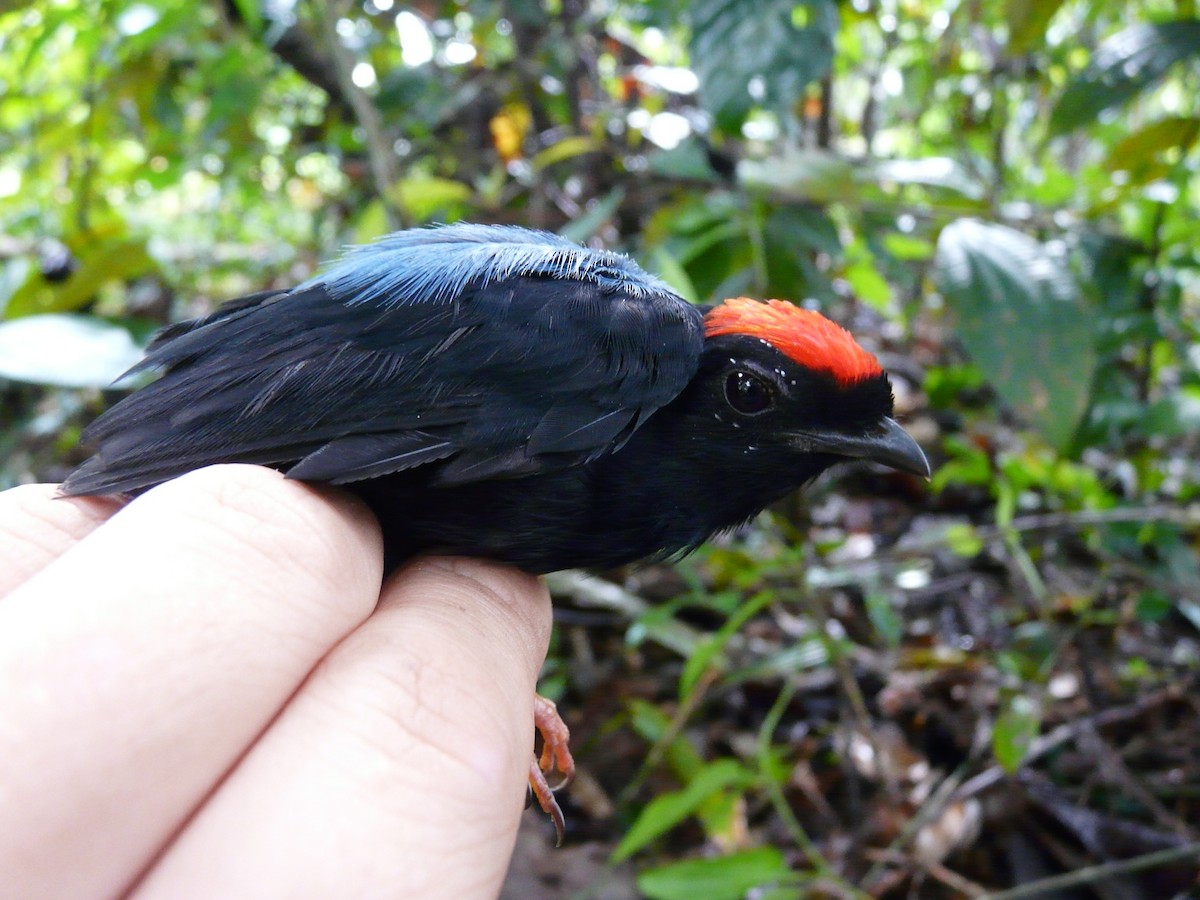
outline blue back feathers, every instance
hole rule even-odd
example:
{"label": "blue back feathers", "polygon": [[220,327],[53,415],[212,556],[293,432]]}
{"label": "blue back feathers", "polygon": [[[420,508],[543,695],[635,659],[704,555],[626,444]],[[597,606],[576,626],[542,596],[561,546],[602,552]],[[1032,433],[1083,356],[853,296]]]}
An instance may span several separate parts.
{"label": "blue back feathers", "polygon": [[632,259],[618,253],[587,249],[555,234],[512,226],[469,224],[459,224],[394,232],[371,244],[351,249],[327,271],[309,280],[300,288],[324,285],[336,299],[349,304],[377,302],[392,306],[421,301],[449,300],[470,285],[484,286],[510,277],[549,277],[593,282],[607,292],[624,292],[638,297],[675,294],[665,283],[643,271]]}

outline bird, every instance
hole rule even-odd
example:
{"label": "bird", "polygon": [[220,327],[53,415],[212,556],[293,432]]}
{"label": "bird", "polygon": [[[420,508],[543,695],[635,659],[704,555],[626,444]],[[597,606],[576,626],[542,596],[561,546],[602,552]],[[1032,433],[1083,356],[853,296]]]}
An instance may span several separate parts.
{"label": "bird", "polygon": [[[450,553],[497,560],[537,575],[573,567],[596,570],[685,556],[715,534],[737,527],[841,461],[867,460],[924,478],[931,473],[924,452],[893,417],[893,389],[879,361],[840,326],[818,312],[783,300],[734,297],[706,307],[690,303],[626,255],[582,246],[558,235],[514,226],[459,223],[399,231],[345,252],[333,265],[292,289],[259,292],[224,304],[210,315],[165,327],[130,373],[157,372],[159,376],[122,399],[85,429],[82,440],[95,452],[62,483],[62,495],[137,494],[198,467],[233,462],[274,466],[291,479],[338,485],[362,498],[381,522],[387,569],[422,552]],[[534,712],[545,750],[530,768],[530,788],[562,837],[562,816],[544,775],[573,772],[566,728],[551,702],[539,697]]]}

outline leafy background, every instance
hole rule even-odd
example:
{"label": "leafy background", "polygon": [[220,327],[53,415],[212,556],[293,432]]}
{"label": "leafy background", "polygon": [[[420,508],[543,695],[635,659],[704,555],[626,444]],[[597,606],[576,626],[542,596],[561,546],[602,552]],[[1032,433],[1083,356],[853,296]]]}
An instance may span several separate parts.
{"label": "leafy background", "polygon": [[811,303],[853,328],[893,372],[900,415],[936,462],[933,482],[851,468],[676,567],[553,577],[560,625],[543,680],[572,724],[582,774],[565,801],[571,829],[566,850],[549,850],[544,823],[530,816],[505,890],[513,897],[1182,897],[1195,882],[1200,811],[1200,505],[1199,501],[1200,325],[1200,23],[1194,2],[875,0],[643,0],[463,0],[452,2],[46,0],[9,3],[0,15],[0,486],[59,478],[83,457],[79,428],[120,393],[108,387],[156,328],[244,292],[297,283],[342,247],[405,225],[464,219],[527,224],[630,252],[696,302],[742,293]]}

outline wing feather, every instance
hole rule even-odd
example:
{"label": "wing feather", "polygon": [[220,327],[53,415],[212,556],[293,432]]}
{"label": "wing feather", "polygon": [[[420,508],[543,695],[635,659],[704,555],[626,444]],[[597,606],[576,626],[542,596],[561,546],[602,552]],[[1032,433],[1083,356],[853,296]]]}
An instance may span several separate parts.
{"label": "wing feather", "polygon": [[[205,464],[240,461],[275,465],[297,478],[343,483],[425,466],[436,483],[457,484],[484,478],[509,477],[580,464],[617,449],[643,421],[681,392],[696,370],[703,341],[702,314],[621,256],[594,253],[554,238],[546,247],[525,247],[537,233],[493,228],[482,235],[519,238],[518,264],[472,227],[457,258],[444,229],[414,233],[429,236],[426,244],[399,241],[389,255],[362,249],[326,275],[289,292],[257,294],[199,321],[176,326],[155,341],[141,367],[162,370],[162,377],[119,403],[84,432],[98,452],[63,484],[65,493],[89,494],[139,490]],[[431,282],[422,260],[443,274]],[[346,273],[355,259],[366,268]]]}

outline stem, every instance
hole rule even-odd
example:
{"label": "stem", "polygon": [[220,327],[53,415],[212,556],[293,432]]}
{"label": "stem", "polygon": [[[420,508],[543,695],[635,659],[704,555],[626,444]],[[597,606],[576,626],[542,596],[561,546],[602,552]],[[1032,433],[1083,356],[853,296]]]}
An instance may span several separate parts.
{"label": "stem", "polygon": [[316,5],[321,19],[321,24],[333,63],[336,79],[342,93],[353,111],[355,119],[364,132],[364,146],[367,154],[375,192],[383,208],[390,227],[394,229],[404,227],[408,224],[403,213],[390,198],[391,189],[399,179],[395,155],[385,133],[381,116],[366,93],[352,81],[352,58],[337,33],[337,22],[340,16],[334,9],[332,0],[318,0]]}
{"label": "stem", "polygon": [[1015,888],[986,894],[977,900],[1019,900],[1062,889],[1094,883],[1101,880],[1200,857],[1200,842],[1151,853],[1125,860],[1100,864],[1079,869],[1073,872],[1037,880]]}

